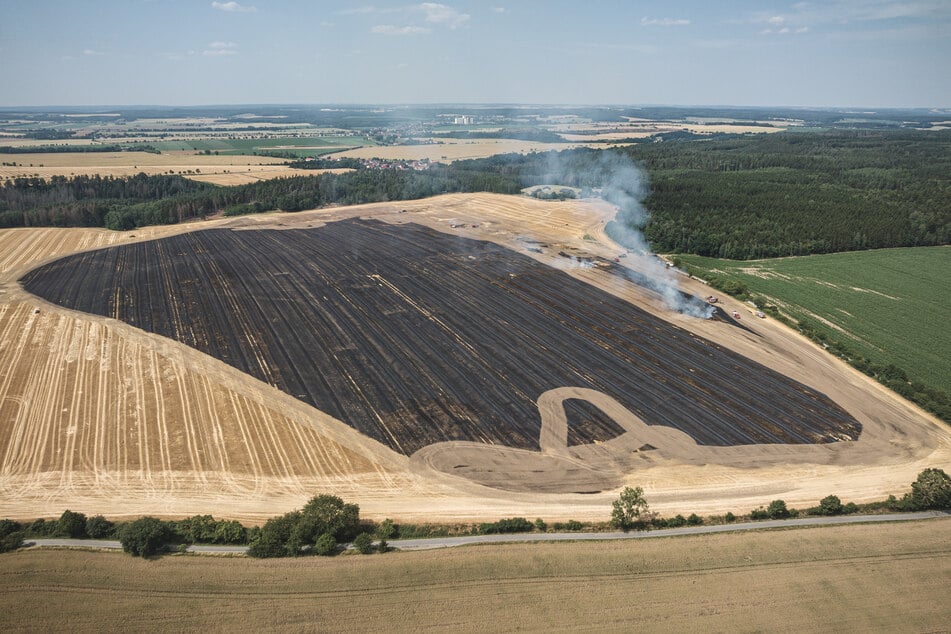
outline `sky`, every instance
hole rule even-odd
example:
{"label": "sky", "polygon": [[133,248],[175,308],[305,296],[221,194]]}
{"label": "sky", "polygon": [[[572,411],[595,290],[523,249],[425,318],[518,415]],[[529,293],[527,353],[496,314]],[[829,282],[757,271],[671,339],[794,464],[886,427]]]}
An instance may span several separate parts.
{"label": "sky", "polygon": [[582,105],[716,105],[836,107],[951,107],[951,0],[817,0],[811,3],[762,0],[679,0],[644,2],[633,0],[449,0],[418,3],[383,0],[375,3],[311,0],[0,0],[0,106],[121,105],[516,103]]}

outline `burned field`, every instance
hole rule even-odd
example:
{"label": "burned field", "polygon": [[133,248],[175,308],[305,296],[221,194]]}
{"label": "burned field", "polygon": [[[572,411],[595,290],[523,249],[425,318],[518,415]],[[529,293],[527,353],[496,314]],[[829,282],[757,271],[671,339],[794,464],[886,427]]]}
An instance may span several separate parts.
{"label": "burned field", "polygon": [[[669,323],[633,305],[537,261],[494,244],[455,237],[417,225],[353,219],[303,230],[208,230],[74,255],[33,270],[21,280],[26,290],[66,308],[115,318],[199,349],[337,418],[405,456],[439,441],[464,440],[538,450],[541,421],[535,403],[541,393],[567,385],[605,392],[650,425],[664,425],[683,431],[701,445],[806,444],[858,438],[862,425],[823,394]],[[581,400],[568,406],[570,445],[613,439],[624,430]]]}

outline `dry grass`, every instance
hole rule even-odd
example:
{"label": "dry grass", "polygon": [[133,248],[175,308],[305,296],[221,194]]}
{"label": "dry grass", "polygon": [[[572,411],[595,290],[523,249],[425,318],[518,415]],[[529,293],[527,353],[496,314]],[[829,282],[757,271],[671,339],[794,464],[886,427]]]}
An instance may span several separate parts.
{"label": "dry grass", "polygon": [[286,160],[271,157],[257,156],[227,156],[201,155],[190,152],[166,152],[159,154],[143,152],[99,152],[95,153],[57,153],[11,154],[8,162],[16,162],[16,166],[0,166],[0,179],[38,175],[45,178],[57,175],[70,176],[77,175],[130,176],[142,172],[152,175],[172,172],[176,174],[200,171],[202,175],[217,174],[238,174],[270,178],[286,174],[288,170],[283,164]]}
{"label": "dry grass", "polygon": [[335,156],[369,159],[376,158],[398,160],[419,160],[426,159],[443,162],[467,159],[483,158],[504,153],[520,153],[556,151],[578,147],[584,143],[544,143],[527,141],[500,139],[481,139],[477,140],[455,139],[447,139],[438,144],[426,145],[370,146],[341,152]]}
{"label": "dry grass", "polygon": [[173,555],[149,562],[119,554],[70,551],[23,551],[0,556],[0,624],[6,629],[48,631],[233,631],[417,631],[431,629],[458,631],[633,631],[944,631],[951,617],[946,591],[951,578],[951,519],[902,524],[861,525],[606,543],[563,543],[487,546],[363,557],[357,555],[277,561]]}

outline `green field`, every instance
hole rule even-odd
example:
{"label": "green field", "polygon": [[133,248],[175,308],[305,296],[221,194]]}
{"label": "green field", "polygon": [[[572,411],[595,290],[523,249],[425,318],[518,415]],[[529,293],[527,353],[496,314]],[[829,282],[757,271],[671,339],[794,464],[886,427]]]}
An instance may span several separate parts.
{"label": "green field", "polygon": [[878,250],[740,262],[687,255],[678,256],[682,262],[698,269],[695,273],[701,277],[711,274],[740,281],[755,295],[763,295],[782,312],[799,321],[806,320],[818,331],[878,364],[893,364],[906,371],[908,376],[947,393],[951,386],[951,247],[916,247]]}
{"label": "green field", "polygon": [[372,144],[364,136],[321,136],[319,137],[286,137],[241,139],[219,138],[175,140],[158,141],[150,144],[162,151],[209,151],[227,155],[253,154],[267,152],[286,152],[298,157],[316,156]]}

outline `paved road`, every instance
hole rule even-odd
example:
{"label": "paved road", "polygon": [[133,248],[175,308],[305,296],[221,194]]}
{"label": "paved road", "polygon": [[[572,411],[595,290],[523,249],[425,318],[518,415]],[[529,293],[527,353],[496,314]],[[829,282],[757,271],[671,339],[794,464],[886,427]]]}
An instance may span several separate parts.
{"label": "paved road", "polygon": [[[540,533],[469,536],[419,539],[391,540],[390,545],[401,550],[425,550],[486,543],[571,541],[583,541],[651,538],[781,528],[822,525],[904,521],[951,517],[951,513],[939,511],[918,512],[920,513],[819,517],[784,520],[777,520],[706,526],[695,526],[639,532],[557,533]],[[25,542],[30,547],[71,547],[99,549],[122,549],[119,541],[66,539],[32,539]],[[247,552],[247,546],[190,545],[186,552],[198,553],[241,554]]]}

